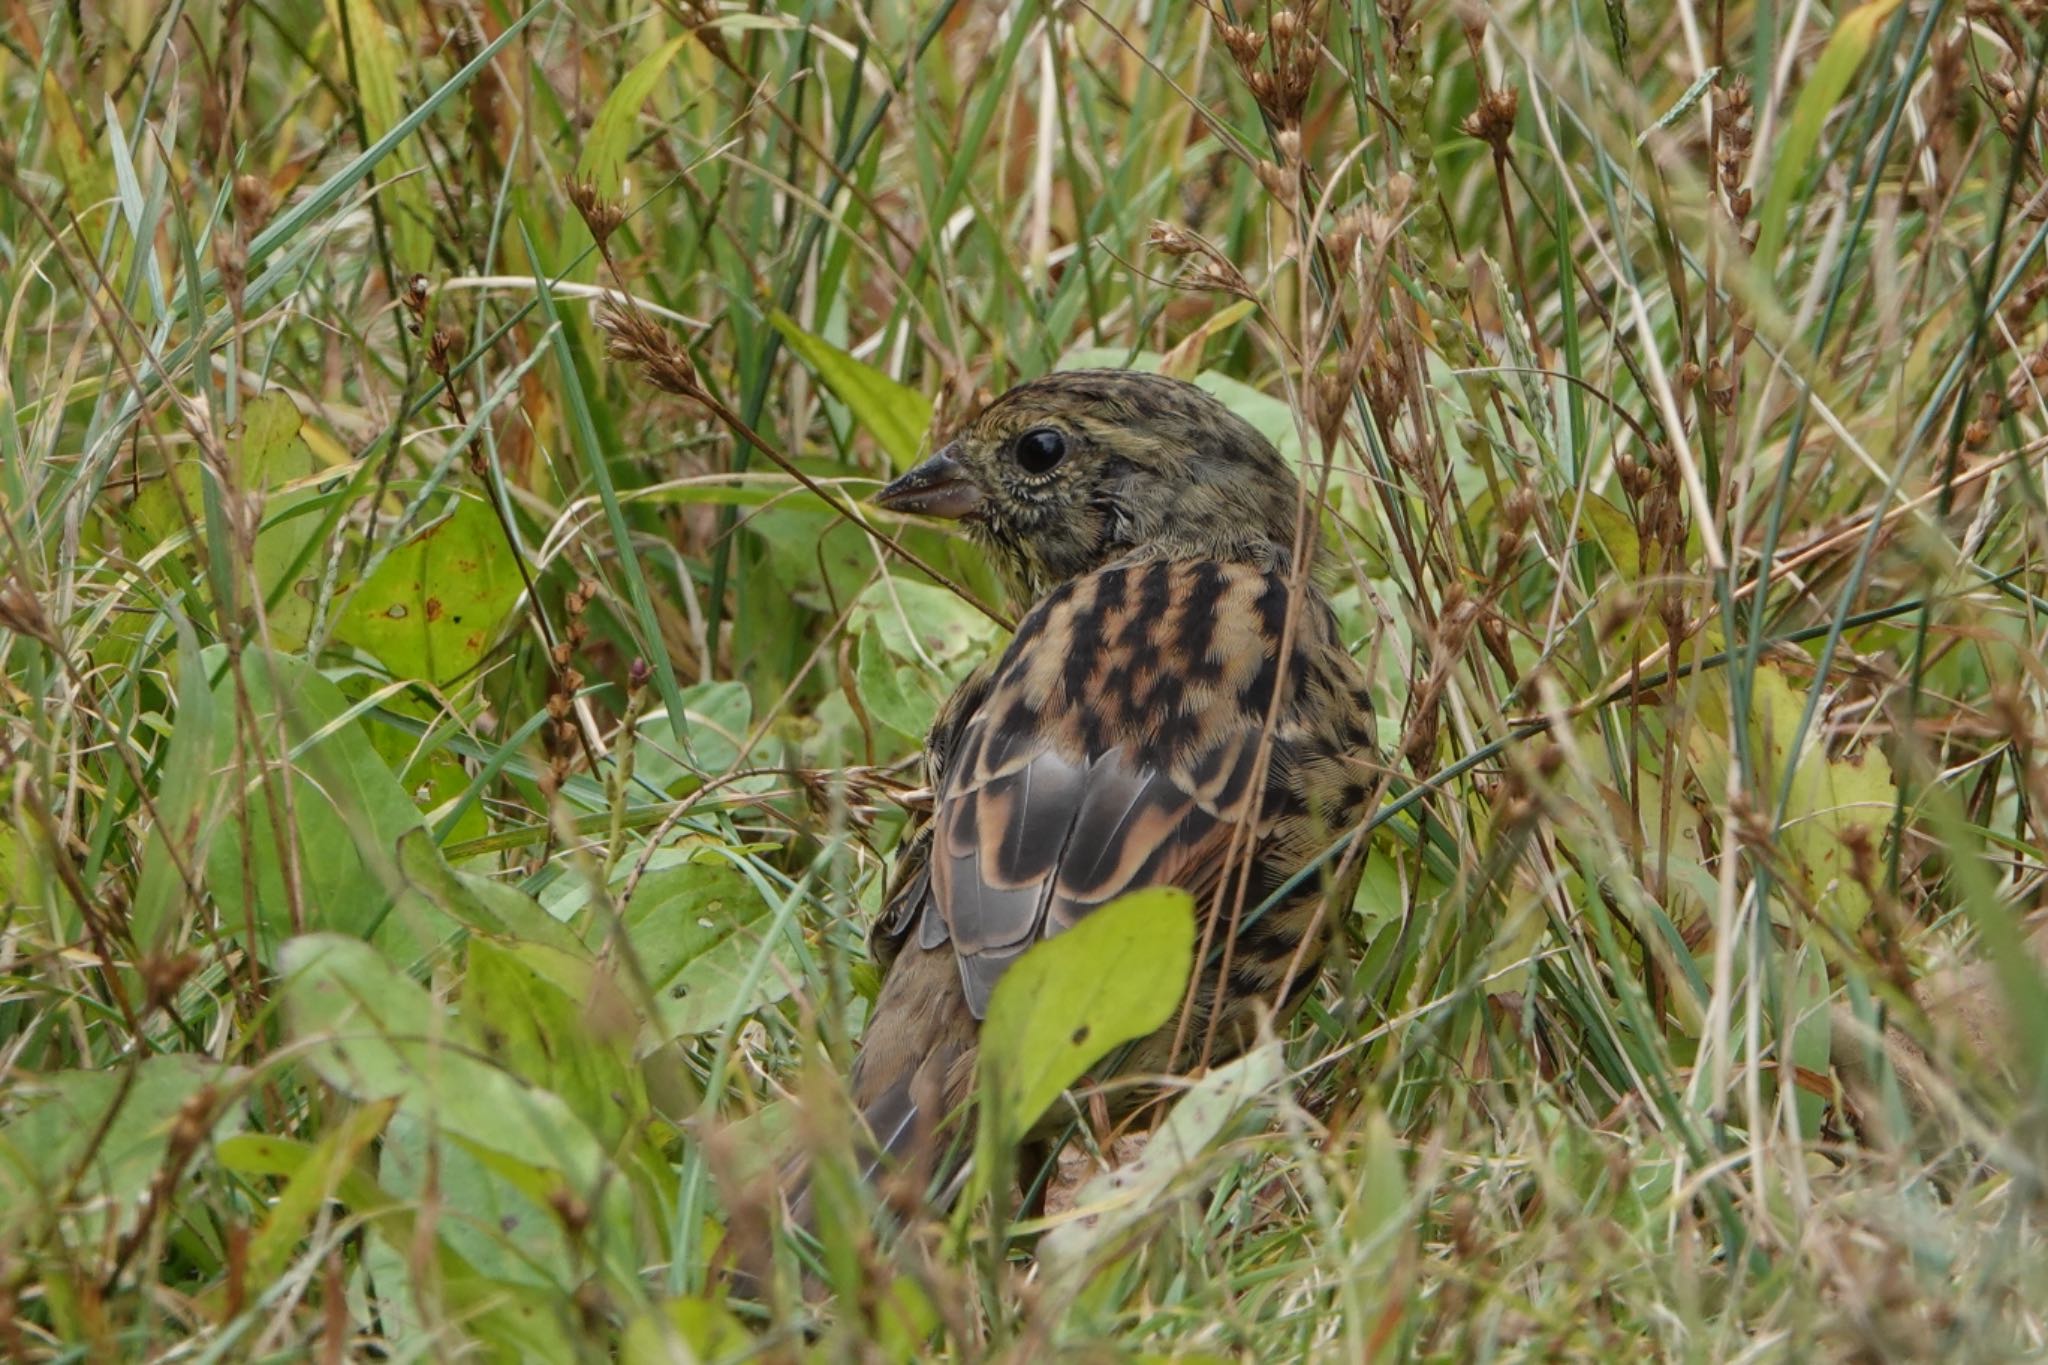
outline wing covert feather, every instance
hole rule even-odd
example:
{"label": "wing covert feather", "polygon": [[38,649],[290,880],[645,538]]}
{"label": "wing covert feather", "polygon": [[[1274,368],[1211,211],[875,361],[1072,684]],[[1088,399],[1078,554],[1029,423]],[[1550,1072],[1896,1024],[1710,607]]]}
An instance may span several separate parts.
{"label": "wing covert feather", "polygon": [[[934,948],[950,936],[971,1010],[980,1018],[997,977],[1022,950],[1129,890],[1177,885],[1201,897],[1218,883],[1234,827],[1247,812],[1257,741],[1270,701],[1278,636],[1268,632],[1278,580],[1250,565],[1149,563],[1112,566],[1059,589],[1031,613],[992,676],[987,694],[960,732],[934,814],[930,907],[920,927],[920,944]],[[1180,676],[1170,691],[1159,684],[1167,672]]]}

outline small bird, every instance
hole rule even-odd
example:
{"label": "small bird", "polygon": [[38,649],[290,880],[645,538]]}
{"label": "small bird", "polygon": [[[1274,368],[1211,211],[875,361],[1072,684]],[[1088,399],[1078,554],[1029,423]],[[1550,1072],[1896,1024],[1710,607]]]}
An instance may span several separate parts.
{"label": "small bird", "polygon": [[[1260,918],[1254,910],[1366,815],[1380,774],[1368,688],[1310,574],[1296,572],[1297,544],[1318,544],[1312,503],[1272,443],[1199,387],[1150,373],[1097,370],[1056,373],[1016,387],[989,405],[954,441],[883,489],[873,500],[880,508],[958,520],[988,554],[1025,611],[1009,646],[952,694],[931,729],[925,759],[933,809],[905,846],[869,943],[886,974],[851,1075],[851,1091],[873,1140],[870,1176],[886,1161],[931,1166],[938,1148],[966,1151],[956,1127],[939,1127],[969,1096],[981,1023],[998,978],[1023,951],[1128,891],[1163,885],[1190,891],[1215,945],[1184,1027],[1172,1023],[1125,1054],[1127,1071],[1155,1075],[1233,1056],[1252,1041],[1254,1001],[1286,1014],[1317,977],[1333,913],[1347,903],[1359,860],[1338,886],[1312,876]],[[1136,1094],[1110,1100],[1113,1113],[1133,1108]]]}

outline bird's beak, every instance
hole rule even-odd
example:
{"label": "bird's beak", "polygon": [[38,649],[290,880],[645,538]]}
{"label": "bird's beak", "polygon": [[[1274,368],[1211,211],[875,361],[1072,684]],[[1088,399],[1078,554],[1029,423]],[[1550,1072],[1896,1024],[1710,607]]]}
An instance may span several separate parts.
{"label": "bird's beak", "polygon": [[984,498],[954,454],[957,446],[949,445],[889,484],[873,497],[873,503],[886,510],[927,515],[952,520],[971,517],[980,507]]}

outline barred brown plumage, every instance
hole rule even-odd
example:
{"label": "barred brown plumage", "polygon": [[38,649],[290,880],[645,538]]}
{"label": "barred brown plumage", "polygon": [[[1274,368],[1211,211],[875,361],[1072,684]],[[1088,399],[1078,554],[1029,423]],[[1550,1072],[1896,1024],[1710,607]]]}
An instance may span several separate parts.
{"label": "barred brown plumage", "polygon": [[943,450],[881,492],[879,506],[960,518],[1030,607],[1001,657],[962,685],[942,710],[926,748],[934,811],[906,845],[889,901],[870,938],[887,974],[852,1074],[852,1088],[881,1158],[929,1160],[938,1122],[966,1101],[980,1022],[997,979],[1024,950],[1127,891],[1164,884],[1188,889],[1220,946],[1193,997],[1194,1019],[1140,1042],[1125,1068],[1151,1074],[1232,1055],[1250,1042],[1254,1000],[1285,1012],[1317,975],[1331,919],[1325,896],[1344,904],[1358,869],[1355,858],[1338,887],[1311,879],[1251,925],[1243,917],[1364,817],[1379,775],[1367,687],[1311,577],[1296,573],[1296,540],[1317,526],[1299,483],[1270,443],[1200,388],[1150,374],[1090,370],[1048,376],[1006,393]]}

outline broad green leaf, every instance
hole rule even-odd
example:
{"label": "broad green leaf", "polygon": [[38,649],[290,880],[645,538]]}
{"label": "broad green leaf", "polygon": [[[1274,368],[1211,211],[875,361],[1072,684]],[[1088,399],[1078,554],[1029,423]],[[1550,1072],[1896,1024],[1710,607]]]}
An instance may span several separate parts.
{"label": "broad green leaf", "polygon": [[[353,702],[379,692],[378,712],[366,727],[374,747],[427,819],[439,830],[439,818],[449,804],[469,792],[473,777],[456,745],[467,727],[459,714],[472,721],[482,714],[485,703],[473,694],[459,699],[460,713],[451,712],[451,701],[412,689],[394,693],[382,688],[382,681],[364,672],[347,676],[341,683]],[[471,800],[455,824],[439,834],[444,847],[489,834],[488,810],[482,801]],[[408,725],[387,723],[394,720],[417,722],[419,731]]]}
{"label": "broad green leaf", "polygon": [[89,211],[108,202],[114,196],[113,169],[95,151],[94,142],[72,105],[71,95],[54,66],[43,73],[42,110],[50,132],[56,164],[70,194],[70,211],[86,220]]}
{"label": "broad green leaf", "polygon": [[884,450],[895,470],[902,471],[914,464],[932,420],[931,404],[919,392],[907,387],[828,342],[803,330],[794,320],[778,310],[769,317],[792,350],[848,409]]}
{"label": "broad green leaf", "polygon": [[[1581,542],[1590,540],[1600,546],[1615,569],[1625,580],[1640,579],[1643,568],[1639,536],[1628,514],[1601,495],[1588,493],[1580,506],[1577,536]],[[1559,509],[1560,516],[1568,520],[1573,509],[1569,497]]]}
{"label": "broad green leaf", "polygon": [[17,1234],[24,1223],[53,1214],[57,1198],[78,1206],[104,1201],[105,1207],[86,1212],[93,1223],[112,1210],[122,1229],[163,1166],[172,1132],[187,1104],[209,1087],[213,1094],[195,1114],[203,1114],[205,1134],[230,1133],[242,1126],[242,1112],[231,1098],[243,1072],[205,1057],[173,1053],[97,1070],[58,1071],[39,1076],[19,1071],[9,1078],[9,1102],[16,1114],[0,1132],[0,1231]]}
{"label": "broad green leaf", "polygon": [[690,38],[687,34],[672,39],[631,68],[609,94],[591,126],[576,165],[576,178],[593,182],[600,194],[612,200],[629,191],[624,178],[624,164],[634,142],[640,113],[670,63]]}
{"label": "broad green leaf", "polygon": [[898,752],[924,739],[942,700],[929,672],[892,658],[879,632],[861,632],[856,652],[855,680],[862,707],[871,718],[896,731],[908,743],[898,746]]}
{"label": "broad green leaf", "polygon": [[990,657],[1001,640],[1001,630],[980,612],[948,590],[899,576],[872,584],[855,603],[846,630],[857,637],[856,675],[862,703],[871,716],[915,743],[923,739],[940,704],[973,668]]}
{"label": "broad green leaf", "polygon": [[1026,950],[1003,974],[992,995],[983,1028],[980,1055],[984,1141],[1002,1149],[1021,1141],[1061,1093],[1116,1046],[1151,1034],[1171,1020],[1181,1003],[1193,964],[1195,937],[1194,900],[1176,888],[1156,888],[1128,894],[1092,912],[1071,928]]}
{"label": "broad green leaf", "polygon": [[521,594],[523,584],[494,512],[480,500],[459,496],[451,515],[425,530],[388,557],[353,593],[336,626],[336,637],[379,657],[395,678],[416,679],[443,687],[471,673],[484,657]]}
{"label": "broad green leaf", "polygon": [[[377,937],[415,956],[439,943],[455,927],[446,915],[409,887],[396,862],[401,839],[422,826],[419,812],[378,755],[358,721],[342,719],[348,710],[339,690],[302,659],[250,649],[240,665],[256,732],[266,744],[259,764],[235,760],[236,726],[216,725],[211,771],[216,781],[230,778],[227,809],[208,853],[207,876],[228,930],[239,934],[252,922],[269,943],[296,930],[283,857],[293,858],[304,928]],[[213,706],[220,716],[236,712],[235,673],[223,669],[214,689]],[[209,669],[218,668],[224,653],[216,645],[202,652]],[[290,755],[288,806],[283,760]],[[273,810],[291,814],[282,826],[274,822]],[[237,800],[246,806],[246,827],[234,807]],[[289,845],[279,838],[279,828],[289,832]]]}
{"label": "broad green leaf", "polygon": [[1286,1080],[1287,1068],[1279,1044],[1269,1044],[1208,1073],[1178,1101],[1137,1158],[1123,1166],[1094,1176],[1078,1192],[1070,1218],[1049,1230],[1039,1243],[1038,1258],[1056,1283],[1087,1273],[1098,1256],[1118,1245],[1124,1234],[1158,1209],[1178,1184],[1201,1176],[1200,1161],[1241,1114],[1263,1104]]}
{"label": "broad green leaf", "polygon": [[[240,492],[260,501],[262,521],[256,539],[252,566],[266,605],[265,623],[272,646],[289,651],[303,647],[311,624],[313,584],[308,571],[293,572],[310,540],[319,533],[319,518],[303,510],[325,497],[320,490],[302,485],[318,468],[295,403],[283,393],[269,393],[252,401],[245,409],[233,474]],[[209,550],[203,506],[212,483],[199,460],[182,460],[148,482],[136,493],[124,517],[124,544],[138,559],[159,556],[169,547],[191,562],[202,562]]]}
{"label": "broad green leaf", "polygon": [[357,1163],[368,1145],[382,1133],[395,1107],[389,1100],[360,1107],[327,1132],[294,1168],[248,1248],[247,1275],[251,1284],[266,1284],[282,1273],[320,1208],[342,1190],[344,1183],[357,1173]]}
{"label": "broad green leaf", "polygon": [[426,1122],[482,1153],[499,1153],[525,1168],[521,1178],[580,1193],[590,1191],[609,1166],[600,1143],[557,1094],[530,1085],[484,1059],[490,1053],[485,1038],[361,940],[320,933],[292,939],[281,951],[282,997],[288,1032],[313,1070],[328,1084],[361,1101],[397,1097],[401,1114]]}
{"label": "broad green leaf", "polygon": [[773,919],[772,909],[749,878],[724,857],[707,853],[688,861],[652,870],[643,877],[625,911],[627,932],[656,1002],[655,1038],[660,1041],[723,1029],[735,1011],[754,1010],[784,998],[797,967],[792,946],[778,940],[763,971],[755,968]]}
{"label": "broad green leaf", "polygon": [[274,647],[293,651],[305,645],[312,621],[313,580],[305,575],[294,580],[291,573],[309,543],[320,533],[319,517],[295,512],[322,497],[317,489],[285,489],[315,472],[318,463],[302,434],[302,418],[294,402],[284,393],[272,392],[253,400],[245,409],[240,448],[240,480],[245,490],[287,490],[270,492],[263,504],[264,524],[257,537],[253,556],[257,582],[266,602],[266,624]]}
{"label": "broad green leaf", "polygon": [[456,870],[447,863],[425,828],[416,828],[401,836],[397,846],[397,867],[406,884],[454,919],[475,931],[545,947],[579,958],[586,956],[585,947],[574,931],[546,911],[530,895],[505,882]]}
{"label": "broad green leaf", "polygon": [[12,823],[0,823],[0,901],[13,906],[24,907],[41,905],[45,890],[45,868],[35,851],[37,842]]}
{"label": "broad green leaf", "polygon": [[[1872,746],[1851,757],[1831,760],[1811,732],[1797,755],[1790,750],[1805,706],[1805,694],[1794,690],[1781,671],[1768,666],[1759,669],[1753,684],[1749,725],[1752,757],[1759,770],[1759,785],[1773,811],[1791,773],[1779,843],[1785,860],[1815,912],[1845,934],[1853,934],[1870,911],[1870,896],[1858,879],[1851,847],[1860,841],[1876,854],[1885,839],[1897,793],[1887,759]],[[1693,730],[1689,745],[1703,789],[1717,794],[1725,789],[1727,766],[1733,760],[1724,737],[1704,723]]]}
{"label": "broad green leaf", "polygon": [[[449,1244],[449,1227],[474,1228],[476,1210],[468,1209],[454,1221],[444,1215],[435,1221],[434,1259],[445,1304],[458,1313],[471,1335],[501,1348],[493,1359],[571,1361],[577,1357],[560,1330],[561,1305],[534,1296],[530,1282],[514,1286],[485,1278]],[[380,1276],[380,1308],[386,1336],[403,1341],[408,1334],[444,1330],[412,1319],[410,1280],[416,1264],[419,1192],[410,1190],[403,1196],[389,1190],[357,1164],[346,1168],[335,1182],[331,1195],[378,1232],[366,1252]],[[326,1146],[267,1134],[247,1133],[223,1139],[217,1151],[222,1167],[250,1177],[279,1177],[291,1182],[272,1211],[281,1211],[290,1192]],[[344,1132],[351,1142],[376,1122],[389,1122],[390,1104],[366,1106],[344,1122]],[[400,1144],[412,1140],[417,1126],[395,1134]],[[568,1249],[558,1245],[551,1250],[565,1256]]]}
{"label": "broad green leaf", "polygon": [[[632,1058],[631,1037],[600,1036],[584,1004],[591,998],[592,969],[588,961],[530,943],[499,944],[479,938],[470,942],[461,1009],[491,1059],[512,1073],[556,1093],[600,1138],[607,1150],[616,1152],[644,1125],[649,1112],[644,1083]],[[558,982],[581,979],[581,990],[574,996]]]}
{"label": "broad green leaf", "polygon": [[1361,1163],[1357,1173],[1357,1185],[1347,1206],[1345,1231],[1355,1253],[1362,1256],[1361,1271],[1371,1281],[1383,1276],[1395,1265],[1401,1247],[1414,1236],[1414,1219],[1409,1210],[1409,1191],[1399,1149],[1386,1113],[1374,1106],[1367,1117],[1356,1145]]}
{"label": "broad green leaf", "polygon": [[145,955],[164,949],[181,917],[189,893],[198,895],[217,821],[219,786],[209,773],[216,746],[216,707],[196,635],[189,621],[181,615],[175,621],[179,639],[177,676],[178,708],[155,799],[156,819],[149,831],[130,920],[138,949]]}
{"label": "broad green leaf", "polygon": [[[835,615],[865,589],[876,573],[876,554],[866,534],[827,508],[791,500],[749,516],[744,525],[765,551],[760,568],[773,583],[765,590],[808,610]],[[775,640],[778,645],[791,645],[786,613],[770,619],[735,623],[736,632],[744,628]],[[804,640],[801,647],[807,652],[812,642]]]}
{"label": "broad green leaf", "polygon": [[725,773],[738,763],[752,723],[753,703],[744,683],[717,679],[682,688],[681,696],[685,706],[686,748],[665,715],[658,713],[645,717],[636,734],[634,768],[636,781],[673,794],[683,794],[678,784],[687,781],[692,790],[700,779]]}
{"label": "broad green leaf", "polygon": [[629,1323],[620,1344],[621,1365],[671,1365],[678,1361],[704,1361],[738,1359],[751,1355],[757,1346],[744,1327],[725,1308],[702,1299],[678,1298],[661,1304]]}

